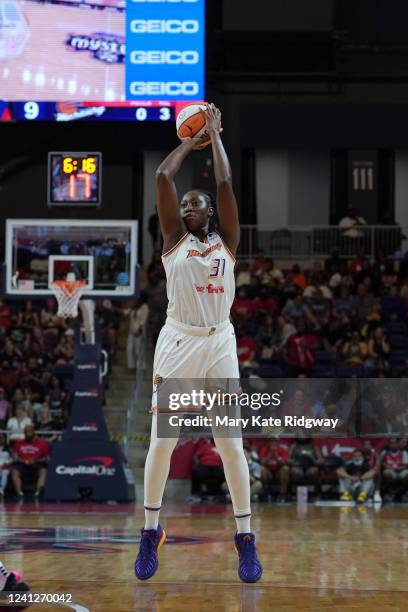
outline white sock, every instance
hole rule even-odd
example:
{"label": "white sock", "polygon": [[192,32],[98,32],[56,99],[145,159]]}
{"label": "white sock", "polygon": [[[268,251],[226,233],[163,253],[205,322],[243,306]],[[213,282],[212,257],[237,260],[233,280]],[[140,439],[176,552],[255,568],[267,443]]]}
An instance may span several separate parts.
{"label": "white sock", "polygon": [[237,529],[237,533],[250,533],[251,529],[250,525],[251,519],[251,514],[246,514],[248,515],[236,516],[235,517]]}
{"label": "white sock", "polygon": [[151,437],[149,450],[146,458],[144,476],[144,496],[145,518],[145,529],[157,529],[162,498],[169,471],[172,452],[177,444],[178,438],[157,438],[157,416],[155,413],[152,420]]}
{"label": "white sock", "polygon": [[150,530],[155,529],[158,527],[160,507],[156,508],[148,507],[144,506],[145,512],[145,522],[144,529]]}
{"label": "white sock", "polygon": [[0,591],[2,591],[10,574],[11,573],[7,571],[4,565],[0,562]]}
{"label": "white sock", "polygon": [[243,449],[242,438],[227,438],[217,437],[213,430],[214,440],[223,462],[224,472],[231,497],[238,533],[248,533],[251,531],[250,526],[251,510],[250,505],[250,481],[248,464]]}

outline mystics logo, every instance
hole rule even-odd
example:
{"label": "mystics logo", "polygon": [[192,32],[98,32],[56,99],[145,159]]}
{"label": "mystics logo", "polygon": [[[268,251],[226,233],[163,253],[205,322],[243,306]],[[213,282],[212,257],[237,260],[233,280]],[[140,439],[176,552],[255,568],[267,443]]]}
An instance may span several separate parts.
{"label": "mystics logo", "polygon": [[98,432],[98,427],[96,422],[91,422],[81,425],[75,425],[72,427],[72,431],[79,432]]}
{"label": "mystics logo", "polygon": [[98,397],[98,389],[96,388],[91,388],[91,389],[84,391],[76,391],[75,393],[75,397]]}
{"label": "mystics logo", "polygon": [[77,34],[75,35],[69,35],[65,43],[69,50],[77,52],[85,51],[91,53],[92,57],[107,64],[120,63],[124,63],[125,55],[125,41],[123,36],[101,32],[97,32],[90,35]]}
{"label": "mystics logo", "polygon": [[114,476],[117,468],[111,467],[113,460],[111,457],[102,457],[96,456],[94,457],[89,457],[81,458],[76,461],[80,465],[72,466],[60,465],[56,467],[56,473],[60,475],[71,476],[85,475],[90,476],[105,477],[110,477]]}

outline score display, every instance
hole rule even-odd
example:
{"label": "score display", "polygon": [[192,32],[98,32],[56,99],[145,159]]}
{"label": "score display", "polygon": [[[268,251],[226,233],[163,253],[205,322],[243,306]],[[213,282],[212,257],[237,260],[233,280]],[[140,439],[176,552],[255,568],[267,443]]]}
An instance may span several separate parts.
{"label": "score display", "polygon": [[[4,0],[0,0],[0,121],[170,121],[174,119],[178,104],[199,102],[205,99],[205,0],[40,0]],[[48,34],[44,40],[44,24]]]}
{"label": "score display", "polygon": [[69,152],[49,152],[48,157],[48,206],[78,206],[82,207],[97,206],[101,205],[101,171],[102,157],[101,153]]}

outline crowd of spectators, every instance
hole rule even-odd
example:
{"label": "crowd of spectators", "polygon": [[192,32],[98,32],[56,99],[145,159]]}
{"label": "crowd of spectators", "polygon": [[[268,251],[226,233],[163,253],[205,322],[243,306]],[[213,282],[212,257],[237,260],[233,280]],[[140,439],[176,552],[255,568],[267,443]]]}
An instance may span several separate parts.
{"label": "crowd of spectators", "polygon": [[364,377],[397,377],[408,369],[407,315],[408,311],[408,279],[404,265],[395,271],[395,261],[379,257],[372,263],[362,253],[350,260],[343,260],[335,253],[323,263],[315,262],[308,270],[295,263],[287,270],[277,269],[273,261],[260,252],[254,261],[238,263],[236,273],[236,297],[231,312],[236,330],[239,362],[243,372],[249,368],[265,377],[296,377],[300,375],[318,377]]}
{"label": "crowd of spectators", "polygon": [[[271,437],[255,439],[244,438],[244,450],[248,463],[252,501],[273,501],[285,503],[295,499],[298,486],[307,486],[314,500],[324,498],[339,499],[343,502],[353,501],[362,504],[372,499],[387,502],[408,502],[408,447],[407,438],[390,438],[372,441],[368,439],[329,440],[300,437],[294,439]],[[192,468],[191,478],[192,484],[190,502],[197,503],[202,501],[230,499],[222,465],[222,461],[213,440],[208,438],[200,438],[183,444],[190,444]]]}
{"label": "crowd of spectators", "polygon": [[[0,298],[0,431],[0,485],[0,499],[6,492],[22,497],[25,485],[34,482],[34,488],[27,488],[35,496],[39,496],[44,485],[48,460],[53,444],[58,442],[69,417],[72,395],[71,391],[75,340],[75,330],[63,319],[57,316],[57,302],[52,298],[45,301],[5,301]],[[106,300],[97,304],[96,319],[102,330],[102,344],[112,358],[116,345],[121,312]],[[8,481],[10,473],[13,485]]]}

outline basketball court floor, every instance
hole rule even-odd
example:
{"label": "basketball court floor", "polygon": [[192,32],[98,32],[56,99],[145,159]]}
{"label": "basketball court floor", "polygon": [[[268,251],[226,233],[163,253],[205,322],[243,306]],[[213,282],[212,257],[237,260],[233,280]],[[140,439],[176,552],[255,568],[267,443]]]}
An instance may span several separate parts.
{"label": "basketball court floor", "polygon": [[22,570],[33,591],[40,593],[72,593],[75,607],[33,604],[31,610],[74,609],[80,612],[180,611],[275,612],[307,611],[358,612],[403,612],[408,610],[408,588],[406,577],[408,558],[408,539],[407,508],[398,506],[374,507],[309,507],[253,505],[253,527],[258,536],[260,553],[265,569],[263,580],[255,585],[241,583],[236,576],[236,556],[232,539],[234,528],[230,506],[166,506],[161,521],[168,534],[167,542],[161,550],[159,571],[153,579],[144,583],[137,581],[133,573],[133,564],[138,545],[138,536],[143,517],[143,508],[131,505],[6,504],[0,508],[0,527],[1,557],[9,567]]}

